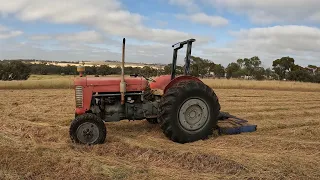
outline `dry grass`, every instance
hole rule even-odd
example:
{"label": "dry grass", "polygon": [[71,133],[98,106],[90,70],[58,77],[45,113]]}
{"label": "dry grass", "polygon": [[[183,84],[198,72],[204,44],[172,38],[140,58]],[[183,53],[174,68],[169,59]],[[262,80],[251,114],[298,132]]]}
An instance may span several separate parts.
{"label": "dry grass", "polygon": [[249,80],[241,80],[233,79],[229,80],[225,79],[203,79],[202,81],[211,87],[215,89],[247,89],[268,90],[283,90],[288,91],[286,90],[295,91],[320,91],[320,84],[313,83],[297,82],[284,81],[268,80],[263,81]]}
{"label": "dry grass", "polygon": [[[25,81],[0,81],[0,89],[69,89],[73,88],[73,79],[78,76],[70,75],[63,76],[59,75],[31,75],[29,79]],[[92,75],[88,75],[88,77],[95,77]],[[114,75],[108,75],[111,76],[116,76]]]}
{"label": "dry grass", "polygon": [[[229,80],[225,79],[202,79],[202,81],[211,87],[215,89],[246,89],[269,90],[278,90],[303,91],[316,92],[320,91],[320,84],[311,83],[295,82],[266,81],[242,80],[237,80],[233,79]],[[0,89],[68,89],[73,88],[73,82],[74,76],[47,75],[33,75],[26,81],[0,81]]]}
{"label": "dry grass", "polygon": [[258,132],[215,137],[206,140],[182,145],[174,143],[166,139],[158,126],[149,124],[146,121],[107,123],[108,136],[105,144],[89,147],[70,144],[68,132],[69,124],[73,117],[74,107],[73,91],[68,89],[54,90],[0,90],[0,117],[1,121],[0,130],[0,179],[127,179],[320,179],[320,152],[320,92],[308,92],[220,89],[216,90],[221,102],[223,109],[241,117],[248,118],[250,122],[258,125]]}

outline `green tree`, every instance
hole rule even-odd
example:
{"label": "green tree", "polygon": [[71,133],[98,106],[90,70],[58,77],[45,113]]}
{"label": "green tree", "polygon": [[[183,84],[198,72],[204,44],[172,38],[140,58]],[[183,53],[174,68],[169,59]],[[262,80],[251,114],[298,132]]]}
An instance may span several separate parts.
{"label": "green tree", "polygon": [[149,66],[144,66],[141,71],[142,71],[142,74],[147,77],[156,76],[157,72],[157,71]]}
{"label": "green tree", "polygon": [[199,69],[202,69],[200,68],[199,68],[199,64],[191,64],[190,67],[190,75],[197,77],[201,74]]}
{"label": "green tree", "polygon": [[111,74],[111,70],[112,68],[107,65],[101,65],[99,68],[98,66],[97,73],[98,74],[103,76]]}
{"label": "green tree", "polygon": [[311,73],[307,70],[303,68],[302,69],[298,69],[293,71],[290,71],[287,76],[287,79],[293,81],[311,82],[315,81],[314,80],[314,78]]}
{"label": "green tree", "polygon": [[261,61],[258,56],[254,56],[254,57],[249,58],[251,59],[246,58],[242,61],[244,61],[244,66],[246,70],[246,75],[251,76],[253,75],[255,70],[258,70],[258,72],[260,68],[259,68],[261,64]]}
{"label": "green tree", "polygon": [[265,71],[265,76],[266,74],[267,79],[271,79],[270,78],[272,74],[272,72],[271,68],[267,68]]}
{"label": "green tree", "polygon": [[[165,66],[164,67],[164,74],[168,74],[167,75],[171,74],[171,71],[172,63],[169,64]],[[176,68],[176,75],[180,75],[184,74],[184,67],[177,65]]]}
{"label": "green tree", "polygon": [[208,74],[210,72],[214,72],[216,65],[216,64],[212,62],[208,62],[207,65],[208,63]]}
{"label": "green tree", "polygon": [[238,64],[234,62],[233,62],[229,64],[226,69],[226,76],[229,80],[231,77],[239,77],[239,75],[235,73],[240,70],[240,68],[239,64]]}
{"label": "green tree", "polygon": [[314,82],[316,83],[320,83],[320,73],[317,73],[314,77]]}
{"label": "green tree", "polygon": [[214,66],[215,64],[211,61],[207,59],[204,59],[199,57],[191,56],[191,60],[190,71],[191,71],[190,73],[194,76],[205,75],[209,74],[209,72],[214,70]]}
{"label": "green tree", "polygon": [[238,77],[245,76],[247,73],[246,69],[244,68],[241,69],[241,67],[239,70],[233,73],[233,77]]}
{"label": "green tree", "polygon": [[243,68],[244,64],[244,60],[243,59],[238,59],[237,62],[237,64],[241,67],[239,68]]}
{"label": "green tree", "polygon": [[313,75],[317,75],[315,74],[318,73],[320,69],[316,66],[314,65],[309,65],[307,66],[310,71],[312,71]]}
{"label": "green tree", "polygon": [[121,74],[121,68],[119,65],[115,67],[110,69],[110,74],[119,75]]}
{"label": "green tree", "polygon": [[264,80],[265,78],[264,74],[265,75],[266,74],[266,70],[262,67],[255,68],[255,71],[253,73],[254,79],[259,80]]}
{"label": "green tree", "polygon": [[167,74],[171,74],[171,71],[172,63],[169,64],[164,67],[164,73]]}
{"label": "green tree", "polygon": [[30,76],[30,74],[31,70],[30,65],[18,60],[12,60],[14,61],[9,61],[1,64],[0,69],[0,76],[1,80],[7,81],[8,80],[27,80]]}
{"label": "green tree", "polygon": [[306,67],[310,68],[315,69],[319,68],[317,66],[313,65],[309,65]]}
{"label": "green tree", "polygon": [[177,64],[176,69],[176,74],[179,75],[185,74],[184,73],[184,68],[182,66],[178,66]]}
{"label": "green tree", "polygon": [[225,68],[220,64],[216,64],[214,67],[213,71],[216,77],[221,78],[219,77],[224,77],[225,75]]}
{"label": "green tree", "polygon": [[294,59],[290,57],[282,57],[282,58],[275,60],[274,60],[272,65],[275,72],[279,76],[280,80],[284,79],[286,77],[286,73],[289,72],[291,72],[292,68],[294,68]]}

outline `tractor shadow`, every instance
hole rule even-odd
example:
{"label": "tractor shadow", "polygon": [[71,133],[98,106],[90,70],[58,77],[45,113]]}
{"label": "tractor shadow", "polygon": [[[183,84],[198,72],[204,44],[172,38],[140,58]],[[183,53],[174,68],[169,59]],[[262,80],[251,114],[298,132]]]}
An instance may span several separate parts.
{"label": "tractor shadow", "polygon": [[[168,140],[168,142],[171,142],[164,134],[159,124],[152,124],[145,120],[132,121],[124,120],[120,122],[109,122],[105,123],[106,127],[107,127],[108,135],[109,137],[114,135],[126,137],[135,138],[143,136],[146,136],[157,139],[161,139]],[[220,136],[219,132],[216,128],[214,131],[213,129],[213,134],[209,136],[206,140],[212,140],[216,139]]]}

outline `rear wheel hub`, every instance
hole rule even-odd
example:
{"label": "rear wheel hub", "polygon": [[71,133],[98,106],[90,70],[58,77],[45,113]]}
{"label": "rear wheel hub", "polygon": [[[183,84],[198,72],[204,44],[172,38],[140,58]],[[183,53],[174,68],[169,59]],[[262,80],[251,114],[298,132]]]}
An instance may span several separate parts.
{"label": "rear wheel hub", "polygon": [[200,129],[205,125],[208,120],[209,115],[209,111],[207,103],[201,99],[197,98],[191,98],[193,99],[189,99],[183,103],[179,111],[179,116],[178,114],[179,121],[182,127],[187,130],[190,131],[196,131]]}

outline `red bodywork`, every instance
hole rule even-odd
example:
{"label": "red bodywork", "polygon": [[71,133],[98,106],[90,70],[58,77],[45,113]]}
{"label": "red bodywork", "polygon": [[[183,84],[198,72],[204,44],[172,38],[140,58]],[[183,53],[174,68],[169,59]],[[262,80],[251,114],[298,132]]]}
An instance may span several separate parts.
{"label": "red bodywork", "polygon": [[[97,92],[110,92],[119,93],[120,91],[120,84],[121,78],[119,77],[82,77],[80,78],[76,78],[74,81],[74,86],[81,86],[83,89],[83,104],[82,108],[76,108],[76,114],[83,114],[90,109],[91,99],[93,94]],[[140,92],[145,90],[147,86],[148,82],[144,78],[136,77],[125,77],[126,87],[126,92]]]}
{"label": "red bodywork", "polygon": [[[83,77],[74,79],[74,85],[83,87],[83,106],[80,108],[76,108],[76,114],[83,114],[90,109],[91,99],[93,94],[97,92],[109,92],[120,93],[120,81],[121,81],[120,77]],[[175,84],[181,81],[192,80],[202,82],[198,78],[191,76],[179,76],[172,80],[170,75],[164,75],[155,78],[155,82],[150,82],[150,88],[155,89],[162,90],[164,94],[170,87],[171,87]],[[126,87],[126,92],[140,92],[145,90],[149,82],[143,78],[137,77],[125,77]]]}
{"label": "red bodywork", "polygon": [[155,82],[151,82],[150,84],[150,88],[153,89],[157,89],[164,90],[167,85],[168,84],[169,84],[171,80],[171,76],[169,75],[162,75],[164,76],[159,76],[155,78],[154,77]]}

